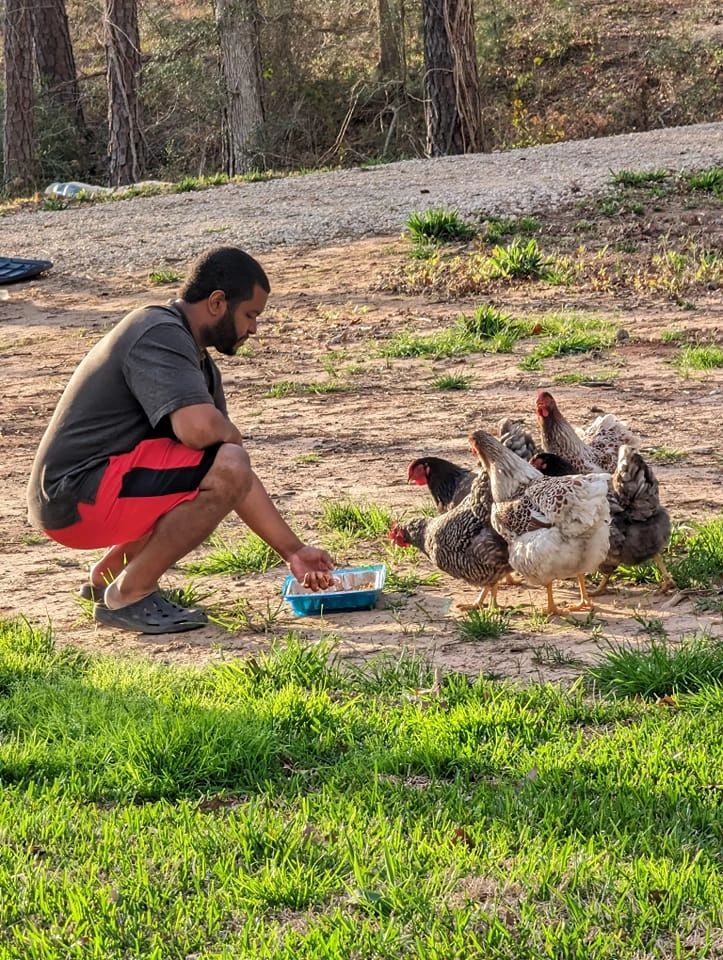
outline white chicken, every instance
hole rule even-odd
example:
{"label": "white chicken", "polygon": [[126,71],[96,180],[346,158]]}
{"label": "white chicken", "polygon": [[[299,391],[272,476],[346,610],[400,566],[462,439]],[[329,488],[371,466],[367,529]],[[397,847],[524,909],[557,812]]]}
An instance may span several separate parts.
{"label": "white chicken", "polygon": [[552,586],[555,579],[577,578],[580,590],[580,602],[567,610],[592,609],[585,582],[585,574],[595,571],[607,556],[610,537],[610,511],[608,503],[609,474],[604,473],[548,478],[510,451],[491,435],[483,431],[477,431],[469,436],[470,447],[489,474],[493,501],[491,518],[493,527],[508,543],[510,565],[528,581],[545,587],[547,592],[547,614],[554,615],[567,612],[555,603]]}

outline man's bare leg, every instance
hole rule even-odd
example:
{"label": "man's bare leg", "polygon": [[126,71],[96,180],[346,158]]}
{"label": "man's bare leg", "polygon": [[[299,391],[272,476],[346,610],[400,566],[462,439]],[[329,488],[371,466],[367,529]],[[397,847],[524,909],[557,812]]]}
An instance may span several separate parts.
{"label": "man's bare leg", "polygon": [[135,558],[145,545],[150,537],[150,533],[139,540],[111,547],[101,559],[90,567],[90,582],[97,589],[104,590],[122,571],[128,562]]}
{"label": "man's bare leg", "polygon": [[193,500],[181,503],[158,521],[153,532],[137,555],[129,562],[105,593],[105,602],[112,609],[123,607],[142,599],[154,591],[159,578],[166,570],[200,544],[213,531],[227,514],[234,510],[243,521],[286,560],[290,560],[291,571],[296,575],[303,569],[295,562],[294,555],[303,550],[304,544],[286,524],[251,468],[249,457],[244,449],[234,444],[225,444],[220,447],[212,466],[201,483],[198,495]]}

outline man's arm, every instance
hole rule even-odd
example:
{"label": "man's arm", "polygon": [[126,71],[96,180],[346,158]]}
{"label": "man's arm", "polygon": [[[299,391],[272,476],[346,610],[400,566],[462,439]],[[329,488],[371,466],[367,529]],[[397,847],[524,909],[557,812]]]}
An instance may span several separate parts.
{"label": "man's arm", "polygon": [[175,435],[181,443],[193,449],[204,449],[216,443],[231,443],[243,446],[242,437],[236,426],[210,402],[181,407],[170,414],[170,422]]}

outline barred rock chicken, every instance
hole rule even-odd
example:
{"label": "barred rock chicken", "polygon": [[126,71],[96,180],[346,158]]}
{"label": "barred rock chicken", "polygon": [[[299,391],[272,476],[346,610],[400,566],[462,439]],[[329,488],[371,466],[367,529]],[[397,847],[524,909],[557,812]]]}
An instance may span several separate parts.
{"label": "barred rock chicken", "polygon": [[640,440],[624,423],[611,414],[599,417],[581,432],[576,431],[561,413],[553,396],[544,390],[537,394],[536,408],[542,439],[542,450],[561,456],[570,462],[577,473],[613,472],[617,465],[619,448],[625,444],[637,449],[640,445]]}
{"label": "barred rock chicken", "polygon": [[464,609],[483,606],[488,593],[490,597],[490,607],[496,607],[497,582],[510,571],[507,546],[504,540],[493,530],[490,522],[491,502],[489,478],[485,472],[474,473],[470,493],[462,502],[439,516],[416,518],[404,523],[393,523],[388,537],[399,547],[413,546],[422,552],[441,570],[453,578],[462,580],[482,589],[474,605],[459,605]]}
{"label": "barred rock chicken", "polygon": [[[409,464],[407,474],[407,482],[428,487],[437,508],[438,513],[442,513],[461,503],[469,493],[477,472],[445,459],[433,456],[424,456],[416,459]],[[526,429],[522,421],[509,418],[504,418],[499,421],[498,432],[502,443],[522,458],[527,460],[536,452],[536,444],[531,434]]]}
{"label": "barred rock chicken", "polygon": [[493,503],[491,515],[493,528],[508,542],[510,565],[529,581],[547,587],[547,613],[553,615],[565,612],[554,601],[552,586],[554,580],[576,577],[579,583],[581,603],[568,609],[590,609],[592,605],[586,591],[585,574],[596,570],[606,557],[609,547],[610,512],[607,499],[609,474],[597,474],[547,478],[531,465],[521,459],[484,431],[476,431],[469,438],[471,448],[489,474]]}
{"label": "barred rock chicken", "polygon": [[[619,564],[632,565],[653,561],[662,574],[661,591],[669,589],[673,582],[661,555],[670,538],[671,526],[670,516],[659,500],[658,482],[651,469],[638,452],[626,445],[620,448],[616,470],[612,477],[608,497],[611,512],[610,545],[608,553],[599,570],[603,576],[601,583],[591,595],[605,594],[610,576]],[[547,476],[560,476],[574,474],[575,470],[569,462],[553,454],[539,453],[531,460],[531,464]]]}

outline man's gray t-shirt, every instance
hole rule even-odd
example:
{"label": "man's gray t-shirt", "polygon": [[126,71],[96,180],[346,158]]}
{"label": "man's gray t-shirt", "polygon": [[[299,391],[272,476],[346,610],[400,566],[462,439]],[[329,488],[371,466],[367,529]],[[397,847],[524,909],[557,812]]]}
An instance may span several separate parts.
{"label": "man's gray t-shirt", "polygon": [[28,487],[29,519],[34,525],[47,530],[63,529],[79,520],[78,502],[93,503],[99,484],[110,457],[133,450],[141,441],[156,437],[174,437],[168,415],[185,406],[211,402],[225,414],[226,408],[219,370],[206,351],[199,349],[177,303],[162,306],[148,306],[131,312],[87,354],[70,379],[38,448]]}

